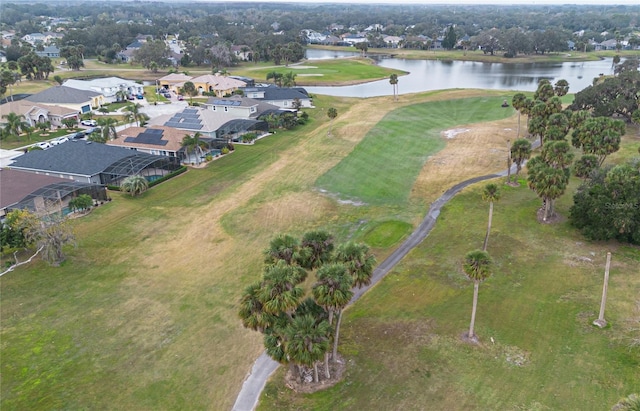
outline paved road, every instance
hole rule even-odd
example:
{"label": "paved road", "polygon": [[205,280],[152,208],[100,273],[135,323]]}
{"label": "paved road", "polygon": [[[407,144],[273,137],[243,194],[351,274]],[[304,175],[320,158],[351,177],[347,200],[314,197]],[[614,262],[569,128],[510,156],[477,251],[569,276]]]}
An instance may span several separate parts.
{"label": "paved road", "polygon": [[[442,194],[431,206],[424,219],[414,232],[386,259],[376,267],[372,275],[372,280],[370,285],[359,289],[355,289],[350,304],[356,301],[378,282],[414,248],[420,244],[429,234],[433,228],[443,206],[464,188],[481,181],[507,176],[507,170],[498,173],[472,178],[455,185]],[[245,381],[233,407],[231,411],[250,411],[254,410],[259,398],[268,378],[277,368],[279,364],[270,358],[264,351],[254,364],[251,372]],[[533,149],[539,146],[538,142],[533,142]],[[511,174],[515,173],[515,164],[511,168]]]}

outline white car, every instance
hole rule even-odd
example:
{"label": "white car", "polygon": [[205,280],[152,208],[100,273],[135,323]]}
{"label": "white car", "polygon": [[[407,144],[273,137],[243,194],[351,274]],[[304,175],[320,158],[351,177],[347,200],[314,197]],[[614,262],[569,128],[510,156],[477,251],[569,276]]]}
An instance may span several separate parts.
{"label": "white car", "polygon": [[96,120],[82,120],[81,123],[81,125],[93,127],[95,127],[97,124]]}
{"label": "white car", "polygon": [[50,144],[54,146],[57,145],[61,144],[70,140],[67,137],[63,136],[54,139],[50,141]]}
{"label": "white car", "polygon": [[53,146],[48,142],[46,141],[42,141],[44,142],[40,142],[36,144],[35,145],[35,146],[41,148],[39,149],[45,150]]}

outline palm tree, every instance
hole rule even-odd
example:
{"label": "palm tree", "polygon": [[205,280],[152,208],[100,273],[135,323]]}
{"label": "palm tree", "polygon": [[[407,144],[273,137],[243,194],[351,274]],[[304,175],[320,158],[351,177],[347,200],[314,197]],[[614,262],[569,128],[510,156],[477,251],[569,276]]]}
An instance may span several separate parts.
{"label": "palm tree", "polygon": [[291,87],[296,85],[295,79],[297,75],[291,71],[287,73],[285,73],[282,77],[282,86],[285,87]]}
{"label": "palm tree", "polygon": [[515,140],[511,148],[511,156],[512,160],[516,165],[516,179],[521,170],[524,161],[529,159],[531,155],[532,147],[531,143],[527,139],[520,139]]}
{"label": "palm tree", "polygon": [[[353,295],[351,290],[353,281],[345,265],[340,263],[333,263],[321,267],[317,273],[318,282],[313,287],[312,292],[316,302],[327,311],[329,325],[332,326],[333,322],[334,313],[341,313],[349,302]],[[334,339],[334,348],[333,352],[337,353],[338,335],[337,330]],[[328,358],[328,352],[325,360],[326,374],[329,375]],[[337,359],[335,354],[334,354],[334,363]]]}
{"label": "palm tree", "polygon": [[259,295],[262,285],[261,283],[256,283],[247,287],[244,292],[240,301],[240,307],[239,314],[244,327],[257,331],[262,332],[268,327],[274,323],[275,319],[274,315],[265,312],[262,301],[260,300]]}
{"label": "palm tree", "polygon": [[[362,244],[351,242],[340,244],[337,249],[335,255],[335,261],[344,264],[351,277],[352,281],[351,286],[359,288],[370,284],[376,260],[374,255],[370,253],[369,248],[366,244]],[[342,314],[342,309],[338,313],[338,320],[336,325],[332,358],[335,363],[337,360],[337,350]]]}
{"label": "palm tree", "polygon": [[105,117],[107,118],[102,118],[98,119],[97,123],[101,128],[101,132],[102,136],[105,141],[112,140],[117,138],[117,133],[116,129],[117,121],[116,119],[109,117]]}
{"label": "palm tree", "polygon": [[329,349],[330,326],[326,320],[316,321],[313,315],[303,315],[293,319],[285,329],[286,343],[286,353],[292,362],[314,368],[314,381],[319,382],[317,364]]}
{"label": "palm tree", "polygon": [[525,106],[526,102],[526,96],[522,93],[517,93],[513,96],[512,101],[512,105],[518,112],[518,122],[517,137],[519,137],[520,129],[520,119],[522,111],[522,110]]}
{"label": "palm tree", "polygon": [[138,127],[141,125],[141,120],[144,120],[145,114],[140,112],[140,108],[143,107],[138,103],[133,104],[129,104],[125,109],[126,115],[126,122],[135,122]]}
{"label": "palm tree", "polygon": [[292,314],[300,303],[304,295],[304,289],[298,285],[306,278],[306,271],[299,266],[289,265],[284,260],[279,260],[277,263],[266,267],[265,269],[263,286],[259,290],[259,298],[263,305],[264,311],[271,314],[276,315],[283,313],[292,319]]}
{"label": "palm tree", "polygon": [[197,132],[192,136],[188,134],[183,138],[182,147],[184,147],[188,158],[190,153],[194,154],[196,158],[196,163],[200,165],[200,159],[204,152],[203,149],[207,148],[207,144],[199,138],[203,135],[199,132]]}
{"label": "palm tree", "polygon": [[569,83],[564,79],[560,79],[555,83],[554,88],[555,93],[557,97],[562,97],[568,93],[569,89]]}
{"label": "palm tree", "polygon": [[283,74],[276,71],[273,71],[266,74],[266,81],[268,81],[273,78],[274,84],[281,86],[282,85],[283,75]]}
{"label": "palm tree", "polygon": [[394,100],[397,100],[397,91],[398,77],[396,73],[390,75],[390,79],[389,81],[392,86],[393,90]]}
{"label": "palm tree", "polygon": [[123,101],[126,100],[127,96],[127,92],[123,90],[118,90],[115,94],[115,95],[117,102]]}
{"label": "palm tree", "polygon": [[300,265],[307,269],[311,270],[319,267],[326,263],[331,259],[334,246],[334,237],[330,234],[328,232],[319,230],[305,233],[301,242],[300,261]]}
{"label": "palm tree", "polygon": [[468,278],[474,282],[474,290],[472,312],[471,320],[469,330],[467,337],[472,341],[476,341],[477,337],[474,332],[475,320],[477,305],[479,284],[491,276],[491,268],[492,262],[490,256],[486,251],[476,250],[466,254],[463,265],[463,269]]}
{"label": "palm tree", "polygon": [[330,124],[327,135],[331,135],[331,130],[333,122],[333,120],[338,116],[337,109],[332,107],[327,110],[327,116],[328,116],[330,120]]}
{"label": "palm tree", "polygon": [[145,178],[139,175],[127,176],[120,185],[121,190],[133,196],[139,195],[145,192],[149,188],[148,182]]}
{"label": "palm tree", "polygon": [[483,245],[483,251],[486,251],[491,228],[492,222],[493,209],[493,205],[494,201],[498,201],[500,198],[500,194],[497,185],[493,183],[488,183],[485,187],[482,194],[482,198],[484,201],[488,201],[490,205],[489,210],[489,214],[487,230]]}
{"label": "palm tree", "polygon": [[20,134],[28,125],[24,120],[23,122],[24,116],[11,112],[7,114],[1,116],[6,120],[5,131],[11,135],[15,135],[19,139]]}
{"label": "palm tree", "polygon": [[266,264],[274,264],[283,259],[289,265],[295,264],[300,258],[300,243],[296,238],[286,234],[278,235],[270,241],[269,248],[264,251]]}

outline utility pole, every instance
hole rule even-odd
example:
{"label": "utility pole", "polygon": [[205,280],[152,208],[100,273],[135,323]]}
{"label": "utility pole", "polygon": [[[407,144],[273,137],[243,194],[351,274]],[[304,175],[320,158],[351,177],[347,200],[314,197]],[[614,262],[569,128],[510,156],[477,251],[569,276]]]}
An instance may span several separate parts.
{"label": "utility pole", "polygon": [[607,322],[604,318],[604,314],[607,295],[609,275],[610,264],[611,260],[611,252],[607,252],[607,257],[605,271],[603,289],[601,303],[599,315],[598,319],[592,323],[600,328],[607,326]]}

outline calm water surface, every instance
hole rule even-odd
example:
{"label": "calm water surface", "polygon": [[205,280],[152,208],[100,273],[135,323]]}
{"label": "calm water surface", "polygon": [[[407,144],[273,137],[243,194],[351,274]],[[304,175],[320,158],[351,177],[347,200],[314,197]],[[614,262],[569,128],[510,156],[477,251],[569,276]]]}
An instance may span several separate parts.
{"label": "calm water surface", "polygon": [[[612,59],[584,62],[550,63],[516,63],[510,64],[457,61],[413,60],[381,57],[377,59],[380,66],[406,71],[410,73],[399,77],[398,88],[400,94],[405,94],[426,91],[457,88],[472,88],[523,91],[535,91],[540,79],[547,79],[554,83],[561,78],[569,82],[570,92],[575,93],[592,84],[593,79],[601,74],[612,74]],[[379,81],[351,86],[327,87],[304,87],[308,92],[312,93],[346,97],[374,97],[394,94],[388,79]],[[307,59],[329,59],[356,55],[359,53],[308,49]]]}

